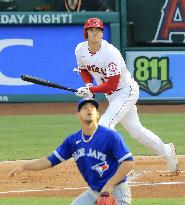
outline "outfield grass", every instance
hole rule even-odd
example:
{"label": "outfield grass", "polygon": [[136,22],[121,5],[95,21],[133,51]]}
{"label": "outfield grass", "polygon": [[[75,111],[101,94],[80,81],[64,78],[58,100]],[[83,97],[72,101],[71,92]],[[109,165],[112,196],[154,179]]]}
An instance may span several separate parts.
{"label": "outfield grass", "polygon": [[[72,198],[68,198],[52,197],[20,197],[16,198],[12,197],[10,198],[0,198],[0,204],[3,205],[68,205],[72,202]],[[146,198],[147,199],[134,199],[132,203],[132,205],[184,205],[185,198],[169,199],[162,199],[154,198],[150,199]]]}
{"label": "outfield grass", "polygon": [[[44,115],[40,116],[34,115],[32,116],[1,116],[0,125],[0,161],[8,160],[23,159],[29,159],[36,158],[50,154],[63,140],[67,136],[71,133],[81,128],[78,119],[73,115]],[[142,124],[149,129],[150,129],[160,136],[165,143],[172,142],[176,143],[177,154],[185,154],[185,140],[184,136],[185,130],[184,124],[185,120],[185,114],[141,114],[140,117]],[[153,153],[149,150],[145,148],[137,142],[131,138],[127,132],[119,124],[117,127],[118,131],[122,133],[133,154],[136,155],[152,155]]]}
{"label": "outfield grass", "polygon": [[72,115],[44,115],[40,116],[34,115],[32,116],[1,116],[0,127],[0,160],[30,159],[40,157],[44,155],[50,154],[62,141],[65,136],[79,128],[77,128],[79,124],[76,118]]}

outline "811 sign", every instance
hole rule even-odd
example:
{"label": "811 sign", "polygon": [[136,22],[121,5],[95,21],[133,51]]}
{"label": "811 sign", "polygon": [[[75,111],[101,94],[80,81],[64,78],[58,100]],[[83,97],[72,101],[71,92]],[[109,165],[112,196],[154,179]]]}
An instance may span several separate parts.
{"label": "811 sign", "polygon": [[134,64],[134,77],[135,79],[138,83],[141,89],[145,91],[151,95],[156,96],[163,92],[164,90],[172,88],[172,83],[169,77],[169,59],[168,57],[164,57],[160,58],[156,57],[149,58],[145,56],[140,56],[135,59]]}

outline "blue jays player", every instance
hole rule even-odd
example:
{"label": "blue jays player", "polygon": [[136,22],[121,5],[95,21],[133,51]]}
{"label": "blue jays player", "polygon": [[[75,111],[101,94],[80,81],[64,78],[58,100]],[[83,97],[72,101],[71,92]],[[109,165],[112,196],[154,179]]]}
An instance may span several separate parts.
{"label": "blue jays player", "polygon": [[78,105],[78,114],[82,127],[82,129],[67,137],[64,141],[50,156],[35,160],[31,160],[26,162],[22,165],[14,169],[10,172],[9,176],[13,176],[25,170],[39,170],[48,168],[56,165],[73,157],[84,179],[88,184],[90,188],[75,199],[72,203],[72,205],[93,205],[101,192],[107,191],[115,196],[118,205],[131,205],[131,194],[130,189],[127,183],[127,175],[134,167],[134,163],[132,154],[119,133],[109,128],[98,125],[97,120],[99,116],[98,108],[99,106],[98,102],[92,99],[82,99]]}

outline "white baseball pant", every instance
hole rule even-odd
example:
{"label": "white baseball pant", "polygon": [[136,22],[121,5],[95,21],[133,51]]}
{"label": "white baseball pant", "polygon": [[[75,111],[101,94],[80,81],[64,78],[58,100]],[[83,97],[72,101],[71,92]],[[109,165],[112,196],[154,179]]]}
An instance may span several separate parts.
{"label": "white baseball pant", "polygon": [[132,86],[116,91],[111,95],[107,95],[107,98],[109,102],[109,106],[105,112],[101,117],[99,121],[99,124],[114,129],[115,125],[120,122],[125,129],[127,130],[130,135],[140,143],[146,147],[150,149],[155,153],[167,159],[170,155],[171,153],[171,149],[169,145],[170,144],[164,144],[160,138],[155,134],[149,130],[144,127],[143,126],[140,121],[139,118],[137,111],[136,103],[139,97],[139,87],[137,83],[133,83]]}
{"label": "white baseball pant", "polygon": [[[130,188],[127,183],[120,183],[120,184],[115,186],[112,193],[115,197],[117,201],[117,205],[131,205],[131,192]],[[89,189],[83,193],[76,198],[74,200],[71,205],[94,205],[94,204],[96,200],[99,195],[99,192],[94,191],[91,189]]]}

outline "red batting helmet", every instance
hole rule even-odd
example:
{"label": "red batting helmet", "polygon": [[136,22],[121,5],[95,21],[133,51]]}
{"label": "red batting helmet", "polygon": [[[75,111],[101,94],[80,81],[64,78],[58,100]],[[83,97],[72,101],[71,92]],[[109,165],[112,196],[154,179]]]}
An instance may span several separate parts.
{"label": "red batting helmet", "polygon": [[96,18],[89,18],[84,24],[84,38],[87,39],[87,29],[90,28],[101,28],[103,31],[104,28],[103,23],[100,19]]}

